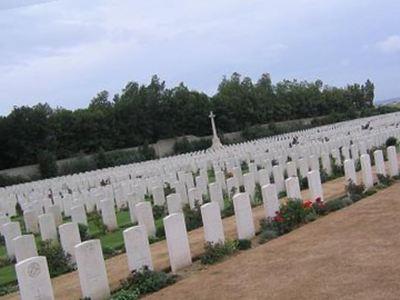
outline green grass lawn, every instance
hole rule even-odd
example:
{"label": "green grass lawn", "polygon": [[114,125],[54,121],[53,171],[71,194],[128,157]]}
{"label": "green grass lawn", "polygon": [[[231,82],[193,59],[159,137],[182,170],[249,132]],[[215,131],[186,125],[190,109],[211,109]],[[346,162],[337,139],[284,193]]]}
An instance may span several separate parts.
{"label": "green grass lawn", "polygon": [[16,276],[15,269],[14,265],[9,265],[0,269],[0,285],[6,285],[16,281]]}
{"label": "green grass lawn", "polygon": [[6,247],[3,245],[1,245],[0,248],[0,258],[2,258],[6,257],[6,253],[7,255],[6,251]]}

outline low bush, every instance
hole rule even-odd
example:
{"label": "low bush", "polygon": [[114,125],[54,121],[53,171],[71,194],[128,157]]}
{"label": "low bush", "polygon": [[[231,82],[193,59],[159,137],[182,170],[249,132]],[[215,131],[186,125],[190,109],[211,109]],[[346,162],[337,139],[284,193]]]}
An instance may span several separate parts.
{"label": "low bush", "polygon": [[129,291],[133,291],[138,294],[142,295],[155,292],[163,288],[176,282],[177,278],[175,275],[168,274],[164,272],[160,272],[151,270],[147,267],[132,272],[127,279],[122,282],[122,290]]}
{"label": "low bush", "polygon": [[380,184],[384,186],[385,187],[390,186],[393,182],[393,178],[392,180],[390,176],[386,176],[382,174],[377,174],[378,179]]}
{"label": "low bush", "polygon": [[327,202],[325,205],[326,211],[328,213],[336,211],[341,209],[353,203],[349,197],[345,197],[343,198],[335,199]]}
{"label": "low bush", "polygon": [[83,224],[79,223],[78,226],[80,236],[81,240],[82,241],[86,241],[90,239],[91,239],[91,235],[89,233],[88,226],[87,226]]}
{"label": "low bush", "polygon": [[167,214],[167,209],[165,205],[154,205],[153,208],[153,216],[155,220],[165,217]]}
{"label": "low bush", "polygon": [[238,250],[238,242],[236,241],[229,241],[229,240],[224,243],[206,243],[204,249],[205,247],[205,251],[203,255],[202,255],[200,259],[202,264],[213,264],[217,262],[222,260],[225,257],[232,254]]}
{"label": "low bush", "polygon": [[162,239],[165,238],[165,229],[163,225],[163,223],[158,223],[160,224],[156,224],[156,236],[158,239]]}
{"label": "low bush", "polygon": [[227,196],[225,196],[224,199],[224,208],[221,213],[222,218],[228,217],[234,215],[234,210],[233,201]]}
{"label": "low bush", "polygon": [[238,239],[237,242],[237,249],[240,250],[247,250],[251,248],[252,244],[251,245],[251,240],[247,239]]}
{"label": "low bush", "polygon": [[184,213],[186,227],[188,231],[198,228],[202,226],[203,226],[201,212],[199,203],[195,203],[195,206],[192,210],[189,205],[189,204],[184,205],[183,209],[183,213]]}
{"label": "low bush", "polygon": [[136,289],[128,290],[123,289],[116,292],[116,293],[111,296],[110,300],[135,300],[139,299],[139,295],[140,295],[139,291],[135,290]]}
{"label": "low bush", "polygon": [[116,254],[116,250],[112,247],[108,246],[102,246],[102,251],[106,259],[107,258],[114,256]]}
{"label": "low bush", "polygon": [[38,252],[39,256],[46,256],[47,260],[50,276],[53,277],[69,272],[73,269],[70,255],[65,253],[59,243],[55,241],[48,240],[46,241],[41,241],[38,245]]}
{"label": "low bush", "polygon": [[350,199],[354,202],[356,202],[362,199],[364,193],[365,187],[363,184],[358,184],[360,185],[355,184],[354,182],[350,180],[348,184],[346,186],[346,191]]}
{"label": "low bush", "polygon": [[102,217],[98,211],[94,211],[88,215],[88,220],[91,220],[94,226],[97,228],[100,235],[104,235],[106,233],[107,229],[106,225],[103,222]]}
{"label": "low bush", "polygon": [[269,229],[268,229],[261,231],[261,232],[259,236],[259,243],[262,244],[267,242],[278,237],[279,235],[275,230]]}

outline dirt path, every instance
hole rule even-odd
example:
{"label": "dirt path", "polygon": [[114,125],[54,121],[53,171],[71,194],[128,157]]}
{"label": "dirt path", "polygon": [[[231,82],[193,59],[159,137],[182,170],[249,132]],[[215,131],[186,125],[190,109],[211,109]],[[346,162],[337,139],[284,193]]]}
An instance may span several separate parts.
{"label": "dirt path", "polygon": [[149,299],[400,299],[400,224],[399,220],[400,204],[400,184],[398,183],[347,208],[331,214],[275,240],[248,251],[244,252],[221,263],[200,271],[168,288],[147,297]]}

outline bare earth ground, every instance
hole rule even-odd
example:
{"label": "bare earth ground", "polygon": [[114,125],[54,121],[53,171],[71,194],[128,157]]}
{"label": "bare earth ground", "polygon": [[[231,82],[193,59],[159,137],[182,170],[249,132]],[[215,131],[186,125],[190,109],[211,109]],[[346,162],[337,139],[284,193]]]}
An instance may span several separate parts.
{"label": "bare earth ground", "polygon": [[223,262],[200,271],[187,278],[148,297],[146,299],[344,299],[400,299],[400,216],[400,182],[390,187],[337,212],[331,214],[268,243],[230,258]]}
{"label": "bare earth ground", "polygon": [[[58,300],[63,300],[80,299],[81,293],[79,279],[77,271],[56,277],[52,281],[55,297]],[[120,281],[128,277],[129,273],[127,263],[126,254],[122,254],[106,260],[106,264],[107,272],[111,289],[115,289],[120,285]],[[166,240],[151,244],[151,249],[153,264],[156,270],[164,270],[169,268],[169,260]],[[204,252],[204,240],[203,229],[199,228],[188,233],[192,257],[198,257]],[[344,194],[344,178],[339,178],[323,184],[325,199],[334,199]],[[224,230],[226,238],[236,239],[236,226],[234,216],[223,219]],[[257,230],[259,227],[259,222],[265,215],[263,206],[253,208],[253,215],[255,224]],[[18,292],[1,297],[0,300],[11,299],[19,299]],[[302,191],[303,199],[309,198],[309,190]]]}

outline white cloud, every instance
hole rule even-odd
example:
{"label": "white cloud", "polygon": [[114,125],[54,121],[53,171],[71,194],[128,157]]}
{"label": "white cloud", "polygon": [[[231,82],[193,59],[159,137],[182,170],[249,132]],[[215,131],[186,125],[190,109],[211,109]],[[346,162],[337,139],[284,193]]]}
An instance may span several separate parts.
{"label": "white cloud", "polygon": [[392,54],[395,53],[400,53],[400,35],[394,35],[387,37],[385,40],[381,41],[376,44],[377,48],[384,53]]}

